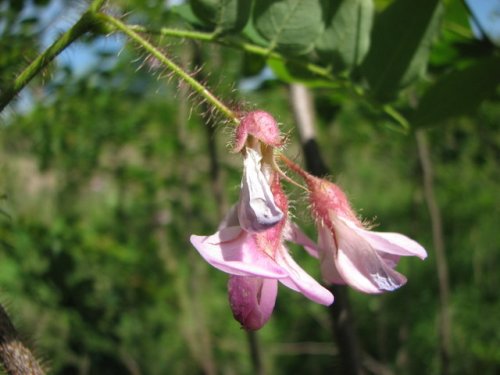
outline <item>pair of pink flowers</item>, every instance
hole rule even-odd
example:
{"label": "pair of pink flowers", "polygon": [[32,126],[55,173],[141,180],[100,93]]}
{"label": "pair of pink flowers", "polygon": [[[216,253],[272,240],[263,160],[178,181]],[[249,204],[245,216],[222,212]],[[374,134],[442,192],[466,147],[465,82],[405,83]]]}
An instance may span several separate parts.
{"label": "pair of pink flowers", "polygon": [[208,263],[230,275],[228,286],[230,304],[234,316],[245,329],[254,330],[261,328],[269,319],[273,311],[277,295],[278,281],[315,302],[325,305],[332,305],[334,298],[330,291],[317,282],[298,265],[289,254],[285,241],[290,241],[302,245],[309,254],[320,259],[321,272],[325,282],[347,284],[365,293],[379,293],[396,289],[406,283],[406,277],[394,270],[400,256],[417,256],[424,259],[427,253],[418,243],[401,234],[376,232],[367,230],[353,212],[344,193],[333,183],[312,176],[287,159],[283,158],[290,169],[304,179],[308,187],[311,212],[318,229],[318,245],[309,239],[289,218],[287,198],[281,187],[282,174],[275,162],[274,148],[281,146],[282,142],[277,124],[271,115],[262,111],[256,111],[245,115],[236,131],[235,152],[241,152],[244,158],[244,164],[239,201],[230,211],[215,234],[208,236],[191,235],[191,242]]}

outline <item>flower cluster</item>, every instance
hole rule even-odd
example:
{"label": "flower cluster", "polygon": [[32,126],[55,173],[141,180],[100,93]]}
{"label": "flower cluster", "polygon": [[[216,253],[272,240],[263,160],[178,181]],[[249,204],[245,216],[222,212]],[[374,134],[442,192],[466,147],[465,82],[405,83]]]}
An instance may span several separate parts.
{"label": "flower cluster", "polygon": [[417,256],[424,260],[427,254],[423,247],[406,236],[396,233],[382,233],[368,230],[354,213],[345,195],[337,185],[309,174],[294,163],[283,157],[288,167],[304,180],[307,186],[312,216],[317,226],[318,236],[317,244],[307,237],[291,219],[288,210],[288,199],[281,186],[284,175],[276,165],[275,148],[282,146],[282,140],[277,123],[271,115],[262,111],[254,111],[243,117],[235,133],[234,151],[243,155],[243,173],[238,204],[234,205],[221,223],[216,233],[209,236],[191,235],[191,242],[209,264],[230,275],[228,286],[230,305],[234,316],[247,330],[258,330],[268,321],[273,311],[277,295],[278,281],[289,288],[320,304],[329,305],[333,303],[334,298],[331,292],[306,273],[292,258],[286,246],[287,241],[299,244],[313,257],[319,258],[324,281],[328,283],[345,284],[365,293],[380,293],[394,290],[405,284],[406,277],[394,270],[401,256]]}

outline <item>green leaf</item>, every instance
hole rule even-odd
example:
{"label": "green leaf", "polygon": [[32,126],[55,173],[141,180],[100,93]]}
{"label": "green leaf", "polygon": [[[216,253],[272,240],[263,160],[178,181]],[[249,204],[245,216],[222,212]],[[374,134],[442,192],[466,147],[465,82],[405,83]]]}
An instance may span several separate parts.
{"label": "green leaf", "polygon": [[171,10],[172,13],[177,15],[185,21],[196,27],[202,27],[205,23],[197,17],[193,12],[192,7],[187,4],[181,4],[172,7]]}
{"label": "green leaf", "polygon": [[254,10],[253,17],[256,28],[259,32],[269,43],[268,48],[271,50],[278,50],[290,53],[299,54],[304,54],[312,50],[314,43],[323,30],[324,26],[322,14],[322,8],[319,0],[256,0]]}
{"label": "green leaf", "polygon": [[[463,60],[468,59],[471,57],[471,52],[475,54],[477,50],[482,48],[479,46],[485,42],[474,37],[469,20],[469,14],[464,2],[460,1],[450,1],[445,4],[445,13],[442,21],[445,26],[442,30],[438,41],[434,44],[430,55],[429,62],[429,66],[448,67],[459,64],[463,64]],[[472,56],[474,58],[479,56]]]}
{"label": "green leaf", "polygon": [[254,23],[255,22],[248,22],[244,29],[243,28],[242,34],[244,37],[253,43],[257,45],[261,46],[265,48],[268,44],[267,40],[262,37],[260,33],[256,30]]}
{"label": "green leaf", "polygon": [[316,42],[316,49],[318,53],[324,60],[325,65],[332,64],[339,69],[350,68],[360,64],[368,51],[370,43],[370,36],[373,20],[374,6],[372,0],[324,0],[324,13],[326,21],[326,28]]}
{"label": "green leaf", "polygon": [[414,126],[423,126],[438,123],[452,117],[473,113],[484,100],[494,95],[500,83],[500,56],[479,61],[461,70],[454,71],[444,76],[428,89],[422,98],[416,111],[410,119]]}
{"label": "green leaf", "polygon": [[374,96],[383,101],[387,101],[393,99],[399,89],[407,85],[412,81],[425,73],[428,60],[430,47],[432,40],[436,34],[443,9],[439,0],[396,0],[379,15],[375,22],[370,49],[362,65],[362,71],[372,89]]}
{"label": "green leaf", "polygon": [[337,83],[319,78],[299,64],[292,61],[285,61],[271,58],[267,62],[275,75],[281,80],[288,83],[295,83],[299,82],[304,84],[309,87],[319,88],[319,87],[332,89],[340,87]]}
{"label": "green leaf", "polygon": [[222,33],[232,31],[239,31],[244,28],[250,16],[251,11],[252,1],[248,0],[191,0],[190,4],[194,14],[201,19],[213,26],[215,26],[215,31]]}

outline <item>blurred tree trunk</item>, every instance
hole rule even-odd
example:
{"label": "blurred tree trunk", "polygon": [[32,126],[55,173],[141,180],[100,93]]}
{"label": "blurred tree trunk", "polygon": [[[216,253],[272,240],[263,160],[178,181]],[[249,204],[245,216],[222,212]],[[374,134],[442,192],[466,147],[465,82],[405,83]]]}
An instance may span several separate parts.
{"label": "blurred tree trunk", "polygon": [[[350,305],[347,288],[345,286],[331,285],[329,290],[334,294],[335,300],[330,308],[330,312],[333,323],[334,333],[339,351],[343,370],[342,374],[349,375],[358,375],[363,373],[360,344],[356,335],[353,321],[353,317]],[[328,174],[328,169],[323,161],[321,153],[316,138],[314,125],[315,121],[315,115],[312,96],[306,87],[300,84],[290,84],[290,97],[295,119],[301,142],[305,159],[307,169],[311,174],[322,177]]]}
{"label": "blurred tree trunk", "polygon": [[450,290],[449,283],[448,268],[443,231],[441,212],[436,199],[434,190],[433,173],[430,151],[425,131],[421,129],[416,131],[416,138],[419,160],[423,176],[423,183],[424,195],[430,217],[432,228],[433,244],[436,256],[436,262],[438,277],[440,305],[440,312],[439,325],[441,374],[445,375],[449,373],[451,338]]}

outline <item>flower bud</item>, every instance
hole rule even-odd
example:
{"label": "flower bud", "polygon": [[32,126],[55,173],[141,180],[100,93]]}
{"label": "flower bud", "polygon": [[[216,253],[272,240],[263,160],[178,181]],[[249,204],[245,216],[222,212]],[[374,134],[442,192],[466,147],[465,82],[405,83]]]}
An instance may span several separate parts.
{"label": "flower bud", "polygon": [[278,147],[282,145],[282,142],[278,125],[276,121],[269,113],[262,111],[254,111],[247,114],[241,121],[236,130],[234,150],[236,152],[240,152],[246,144],[248,136],[251,135],[264,144],[274,147]]}
{"label": "flower bud", "polygon": [[277,295],[278,283],[276,279],[269,279],[257,277],[244,277],[231,275],[228,282],[229,302],[235,319],[241,323],[246,330],[258,330],[268,321],[273,311]]}

